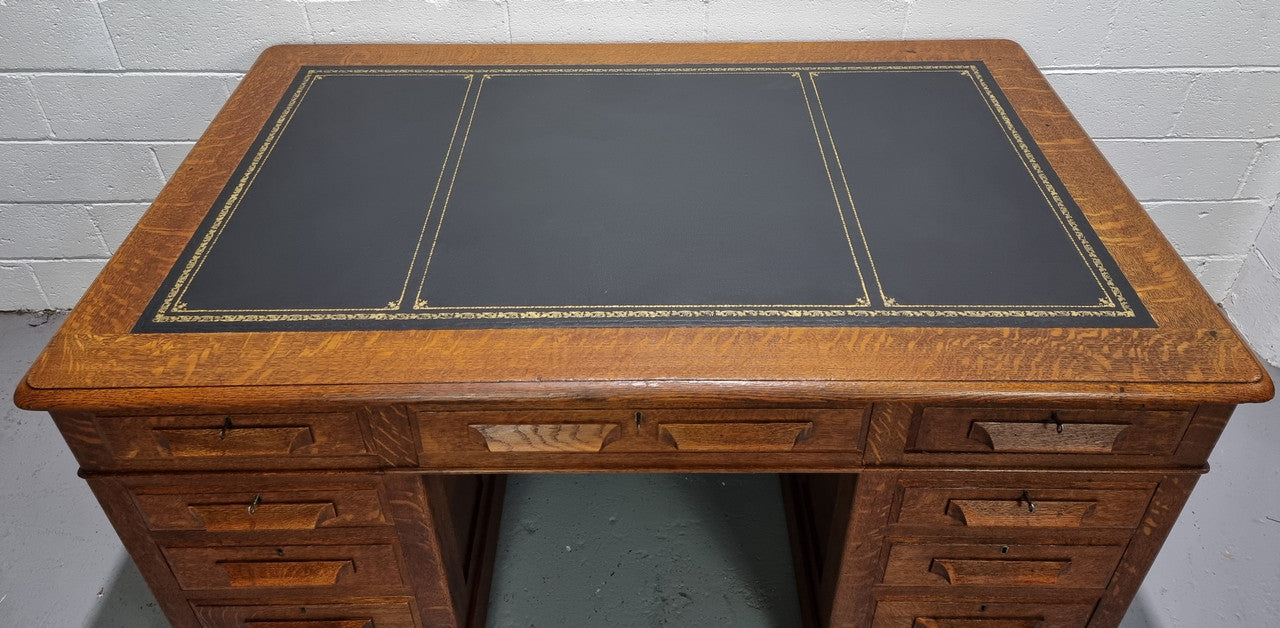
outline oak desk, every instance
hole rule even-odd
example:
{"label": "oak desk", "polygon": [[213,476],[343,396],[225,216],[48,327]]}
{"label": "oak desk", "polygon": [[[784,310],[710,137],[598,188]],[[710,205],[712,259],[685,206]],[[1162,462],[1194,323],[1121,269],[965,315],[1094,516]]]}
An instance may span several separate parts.
{"label": "oak desk", "polygon": [[1006,41],[864,43],[484,46],[283,46],[265,52],[28,374],[16,395],[19,406],[49,410],[120,536],[175,626],[458,626],[483,620],[503,473],[566,471],[744,471],[784,473],[805,622],[844,626],[1113,626],[1119,621],[1193,486],[1234,405],[1271,397],[1268,376],[1018,46]]}

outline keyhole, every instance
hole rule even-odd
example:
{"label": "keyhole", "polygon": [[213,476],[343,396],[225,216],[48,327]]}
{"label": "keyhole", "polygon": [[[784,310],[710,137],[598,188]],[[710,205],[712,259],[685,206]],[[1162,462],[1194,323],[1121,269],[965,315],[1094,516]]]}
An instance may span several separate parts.
{"label": "keyhole", "polygon": [[1008,546],[1002,546],[1001,548],[1001,552],[1002,554],[1006,554],[1007,553],[1009,549]]}
{"label": "keyhole", "polygon": [[634,413],[634,418],[637,431],[641,430],[643,419],[643,413],[638,411]]}
{"label": "keyhole", "polygon": [[275,552],[278,556],[283,557],[285,553],[283,549],[281,548],[277,548],[276,547]]}

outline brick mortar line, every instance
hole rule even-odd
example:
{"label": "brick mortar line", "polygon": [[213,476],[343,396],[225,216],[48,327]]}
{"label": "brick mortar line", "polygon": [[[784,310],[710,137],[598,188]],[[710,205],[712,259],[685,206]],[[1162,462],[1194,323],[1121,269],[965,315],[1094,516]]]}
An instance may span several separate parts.
{"label": "brick mortar line", "polygon": [[79,256],[75,257],[54,257],[44,258],[40,257],[32,258],[0,258],[0,264],[39,264],[51,262],[104,262],[109,260],[111,256],[95,257],[88,257]]}
{"label": "brick mortar line", "polygon": [[44,138],[42,139],[0,139],[0,145],[60,145],[83,144],[116,144],[139,145],[177,145],[194,144],[197,140],[196,138],[188,139],[78,139]]}
{"label": "brick mortar line", "polygon": [[150,204],[154,203],[154,199],[140,200],[44,200],[0,201],[0,207],[7,206],[53,205],[109,205]]}
{"label": "brick mortar line", "polygon": [[1201,66],[1090,66],[1071,65],[1067,66],[1039,66],[1040,71],[1047,74],[1184,74],[1190,73],[1203,74],[1261,74],[1280,73],[1280,65]]}
{"label": "brick mortar line", "polygon": [[30,264],[23,264],[27,274],[36,287],[40,297],[45,302],[45,308],[53,308],[52,303],[47,293]]}
{"label": "brick mortar line", "polygon": [[53,129],[51,120],[45,111],[45,107],[40,97],[39,92],[35,85],[33,80],[29,77],[22,77],[23,82],[26,84],[35,103],[38,112],[46,129],[48,139],[52,138],[56,135]]}
{"label": "brick mortar line", "polygon": [[1240,195],[1251,180],[1255,168],[1262,156],[1264,149],[1264,142],[1257,142],[1255,150],[1244,172],[1239,179],[1239,183],[1236,189],[1235,195]]}
{"label": "brick mortar line", "polygon": [[1182,204],[1197,203],[1214,203],[1218,204],[1225,203],[1254,203],[1266,201],[1260,197],[1232,197],[1234,198],[1212,199],[1170,199],[1148,200],[1140,200],[1139,202],[1144,205]]}
{"label": "brick mortar line", "polygon": [[99,17],[107,37],[107,42],[110,46],[117,66],[123,70],[124,67],[110,27],[101,6],[100,2],[93,2],[94,8]]}
{"label": "brick mortar line", "polygon": [[1096,137],[1090,138],[1097,142],[1117,141],[1138,142],[1160,142],[1167,143],[1190,142],[1245,142],[1259,144],[1280,140],[1280,136],[1246,137],[1211,137],[1189,136],[1157,136],[1153,137]]}
{"label": "brick mortar line", "polygon": [[121,201],[120,200],[102,201],[56,201],[52,202],[44,201],[0,201],[0,208],[19,206],[40,205],[81,206],[117,206],[144,204],[150,204],[154,202],[154,198],[147,200]]}
{"label": "brick mortar line", "polygon": [[1185,260],[1210,261],[1241,261],[1247,257],[1248,252],[1239,254],[1207,254],[1185,255],[1178,255]]}
{"label": "brick mortar line", "polygon": [[1172,117],[1170,124],[1166,133],[1167,136],[1174,136],[1182,121],[1182,115],[1197,83],[1203,74],[1194,74],[1188,82],[1185,90],[1179,102],[1177,110]]}
{"label": "brick mortar line", "polygon": [[102,251],[107,255],[112,255],[112,247],[108,245],[104,234],[97,219],[90,210],[90,207],[82,205],[79,209],[89,221],[93,228],[94,234],[102,248]]}
{"label": "brick mortar line", "polygon": [[246,72],[228,70],[224,71],[174,70],[123,70],[119,69],[105,70],[60,70],[46,69],[42,70],[30,69],[0,68],[0,77],[10,78],[33,77],[117,77],[140,76],[171,77],[211,77],[243,76]]}

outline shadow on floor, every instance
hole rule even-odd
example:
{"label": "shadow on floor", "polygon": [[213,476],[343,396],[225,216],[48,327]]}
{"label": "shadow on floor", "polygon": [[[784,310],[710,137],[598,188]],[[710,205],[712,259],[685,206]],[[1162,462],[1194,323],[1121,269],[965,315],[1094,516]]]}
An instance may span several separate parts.
{"label": "shadow on floor", "polygon": [[103,590],[98,607],[84,625],[89,628],[167,628],[169,625],[155,599],[137,568],[127,555],[121,555],[114,574]]}
{"label": "shadow on floor", "polygon": [[[799,617],[789,540],[785,535],[786,523],[781,508],[762,509],[759,502],[781,502],[782,495],[778,476],[722,476],[710,475],[697,481],[677,484],[692,509],[702,509],[702,518],[709,541],[708,554],[724,561],[727,571],[737,574],[735,585],[744,591],[738,594],[760,613],[759,620],[770,626],[795,626]],[[762,525],[761,517],[773,517],[772,525]]]}
{"label": "shadow on floor", "polygon": [[1119,628],[1162,628],[1162,624],[1157,620],[1158,614],[1154,612],[1151,603],[1140,589],[1118,627]]}
{"label": "shadow on floor", "polygon": [[488,618],[489,628],[557,627],[652,627],[667,626],[757,628],[795,628],[800,614],[777,475],[652,474],[514,475],[508,477]]}

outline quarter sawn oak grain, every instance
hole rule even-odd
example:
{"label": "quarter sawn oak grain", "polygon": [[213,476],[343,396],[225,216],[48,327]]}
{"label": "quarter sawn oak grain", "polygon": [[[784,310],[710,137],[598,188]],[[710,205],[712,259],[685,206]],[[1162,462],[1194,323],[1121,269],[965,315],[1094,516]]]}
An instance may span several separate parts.
{"label": "quarter sawn oak grain", "polygon": [[[804,623],[831,626],[1117,626],[1237,404],[1271,398],[1273,382],[1020,48],[1010,41],[967,41],[576,45],[341,45],[272,47],[261,57],[19,386],[14,398],[20,407],[49,410],[118,534],[174,626],[484,626],[505,472],[782,472]],[[832,63],[982,60],[1155,321],[1155,328],[701,327],[134,334],[130,331],[302,66]]]}

